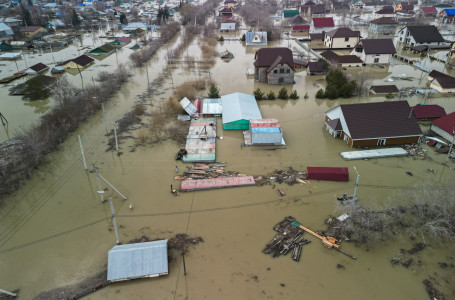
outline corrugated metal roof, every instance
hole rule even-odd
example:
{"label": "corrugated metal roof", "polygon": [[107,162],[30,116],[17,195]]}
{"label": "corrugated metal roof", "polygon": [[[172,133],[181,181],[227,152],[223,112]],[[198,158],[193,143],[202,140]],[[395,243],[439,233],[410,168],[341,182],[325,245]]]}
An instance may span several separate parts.
{"label": "corrugated metal roof", "polygon": [[206,99],[203,99],[202,113],[205,114],[217,115],[221,115],[222,114],[222,110],[221,99],[219,98],[210,98]]}
{"label": "corrugated metal roof", "polygon": [[161,240],[157,241],[114,246],[108,253],[108,272],[107,277],[108,281],[119,281],[149,277],[155,277],[168,274],[167,244],[167,240]]}
{"label": "corrugated metal roof", "polygon": [[223,121],[223,124],[229,123],[240,120],[263,119],[255,98],[252,94],[237,93],[228,94],[221,97],[221,101],[223,109],[223,113],[222,117]]}
{"label": "corrugated metal roof", "polygon": [[194,116],[197,115],[197,108],[191,103],[189,99],[185,97],[180,102],[180,103],[183,108],[190,116]]}
{"label": "corrugated metal roof", "polygon": [[257,133],[262,133],[277,132],[281,132],[280,128],[272,128],[268,127],[270,128],[252,128],[251,131]]}
{"label": "corrugated metal roof", "polygon": [[267,45],[267,32],[263,31],[261,32],[246,32],[246,39],[245,39],[247,47],[249,45]]}
{"label": "corrugated metal roof", "polygon": [[220,30],[235,30],[236,26],[236,24],[234,23],[221,23],[220,28]]}

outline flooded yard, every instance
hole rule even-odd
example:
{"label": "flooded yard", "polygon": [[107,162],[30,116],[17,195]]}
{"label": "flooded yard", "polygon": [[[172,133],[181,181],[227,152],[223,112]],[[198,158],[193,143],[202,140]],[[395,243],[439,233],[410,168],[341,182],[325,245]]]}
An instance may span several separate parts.
{"label": "flooded yard", "polygon": [[[145,297],[160,299],[282,299],[288,297],[324,299],[428,299],[422,280],[433,276],[448,299],[455,298],[453,268],[441,269],[439,262],[453,262],[454,243],[432,244],[414,256],[415,263],[408,268],[392,265],[389,260],[400,253],[400,248],[409,249],[413,246],[408,236],[401,236],[366,250],[344,241],[341,248],[357,257],[356,262],[336,251],[325,249],[317,239],[304,234],[312,243],[303,248],[300,262],[296,263],[285,257],[273,258],[260,252],[274,236],[273,225],[290,215],[312,230],[326,230],[326,218],[340,215],[337,195],[353,193],[356,175],[354,165],[360,175],[358,195],[363,206],[374,208],[415,184],[453,185],[454,163],[445,164],[445,156],[424,145],[430,159],[423,160],[413,157],[387,158],[345,162],[338,153],[352,150],[342,139],[335,139],[325,131],[324,112],[338,104],[385,101],[385,97],[360,97],[348,99],[320,100],[313,97],[318,89],[325,86],[324,76],[308,76],[304,70],[295,74],[296,84],[285,86],[288,90],[297,90],[300,100],[265,100],[257,102],[263,118],[278,118],[284,133],[286,148],[272,151],[257,147],[242,147],[243,140],[242,131],[223,131],[221,119],[217,123],[217,145],[216,161],[227,162],[227,169],[256,176],[291,167],[304,172],[307,166],[349,167],[350,182],[311,181],[311,186],[300,184],[290,186],[282,184],[182,193],[177,198],[170,193],[169,185],[179,186],[175,169],[184,170],[186,165],[173,159],[182,145],[169,141],[139,147],[134,138],[121,139],[120,154],[108,150],[102,114],[98,113],[65,140],[58,152],[50,155],[48,163],[38,170],[18,191],[2,200],[0,211],[0,260],[2,289],[19,290],[19,299],[31,299],[42,291],[79,282],[107,268],[107,252],[116,244],[109,203],[100,201],[95,173],[83,169],[77,134],[81,135],[90,171],[93,163],[101,167],[100,173],[129,199],[123,200],[110,188],[105,191],[104,198],[112,197],[122,244],[145,235],[151,239],[169,238],[179,233],[202,237],[204,242],[192,247],[185,257],[187,273],[184,277],[181,256],[171,251],[168,276],[113,284],[86,297],[90,299],[141,299]],[[246,76],[247,69],[252,67],[256,48],[247,47],[241,41],[226,41],[216,47],[218,53],[228,50],[235,55],[228,63],[214,56],[215,63],[211,68],[198,70],[183,63],[170,64],[171,72],[163,73],[165,49],[161,50],[149,65],[150,82],[162,75],[166,79],[146,102],[153,117],[153,111],[172,94],[173,88],[186,81],[205,77],[216,83],[222,95],[236,92],[251,93],[259,87],[264,93],[284,87],[266,85]],[[133,79],[123,86],[117,97],[105,105],[108,124],[121,118],[147,89],[147,79],[144,68],[134,69]],[[426,74],[394,59],[391,65],[383,69],[365,68],[374,84],[381,84],[388,77],[406,73],[415,79],[395,83],[399,86],[421,86],[426,80]],[[98,72],[97,65],[116,66],[116,56],[112,55],[84,71],[84,83]],[[430,97],[426,103],[439,104],[449,112],[455,111],[455,103],[449,97]],[[202,59],[197,38],[184,53]],[[422,103],[423,97],[410,94],[406,99],[411,106]],[[298,47],[294,42],[282,40],[268,45]],[[128,50],[118,56],[119,61],[127,62]],[[287,194],[281,197],[276,191],[279,186]],[[71,81],[76,85],[80,78],[75,75]],[[23,104],[19,97],[13,105]],[[125,134],[135,136],[135,131]]]}

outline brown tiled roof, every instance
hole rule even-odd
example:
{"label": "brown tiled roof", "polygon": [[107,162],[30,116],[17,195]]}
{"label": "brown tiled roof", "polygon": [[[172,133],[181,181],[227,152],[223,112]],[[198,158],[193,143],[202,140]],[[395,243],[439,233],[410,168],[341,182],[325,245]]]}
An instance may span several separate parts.
{"label": "brown tiled roof", "polygon": [[370,89],[371,90],[377,94],[383,94],[394,93],[398,93],[399,91],[396,85],[381,85],[377,86],[371,86]]}
{"label": "brown tiled roof", "polygon": [[357,46],[361,44],[366,54],[392,54],[396,53],[396,50],[394,45],[392,39],[363,39],[357,44],[355,48],[357,48]]}
{"label": "brown tiled roof", "polygon": [[341,27],[327,32],[325,34],[333,38],[348,37],[360,37],[360,31],[354,31],[349,28],[345,27]]}
{"label": "brown tiled roof", "polygon": [[394,101],[392,102],[385,102],[350,104],[340,105],[343,114],[352,139],[370,139],[396,137],[411,136],[416,136],[423,135],[414,115],[410,114],[411,108],[407,101]]}
{"label": "brown tiled roof", "polygon": [[374,13],[379,14],[393,14],[394,12],[394,8],[391,6],[384,6],[382,9]]}
{"label": "brown tiled roof", "polygon": [[254,65],[257,67],[269,67],[277,61],[278,56],[281,56],[280,63],[287,64],[291,67],[293,62],[293,57],[292,52],[289,48],[279,47],[274,48],[262,48],[256,51]]}
{"label": "brown tiled roof", "polygon": [[445,109],[442,107],[438,105],[417,105],[413,107],[412,107],[414,114],[415,115],[417,119],[424,119],[439,118],[446,115]]}
{"label": "brown tiled roof", "polygon": [[308,68],[310,72],[323,72],[324,70],[324,64],[321,62],[309,62],[308,64]]}
{"label": "brown tiled roof", "polygon": [[325,12],[325,5],[323,4],[319,4],[317,5],[311,6],[310,11],[311,9],[311,14],[324,14]]}
{"label": "brown tiled roof", "polygon": [[420,43],[439,42],[443,42],[445,41],[436,26],[432,25],[423,25],[419,26],[407,26],[407,28],[410,33],[414,38],[416,42]]}
{"label": "brown tiled roof", "polygon": [[36,64],[30,67],[33,71],[38,72],[45,70],[45,69],[49,67],[47,66],[46,65],[42,63],[37,63],[39,64]]}
{"label": "brown tiled roof", "polygon": [[414,5],[406,2],[401,2],[402,8],[402,10],[412,10],[414,9]]}
{"label": "brown tiled roof", "polygon": [[321,53],[321,56],[325,58],[327,60],[334,63],[340,63],[344,64],[349,63],[355,63],[353,64],[359,63],[363,63],[363,61],[358,57],[354,55],[339,55],[330,50],[324,51],[326,52]]}
{"label": "brown tiled roof", "polygon": [[370,23],[377,24],[398,24],[398,22],[397,22],[391,18],[383,17],[370,21]]}
{"label": "brown tiled roof", "polygon": [[322,33],[310,33],[310,39],[313,40],[321,40],[321,42],[324,38],[324,34]]}
{"label": "brown tiled roof", "polygon": [[442,88],[447,89],[454,89],[455,87],[455,78],[448,76],[450,77],[437,77],[436,76],[435,81],[437,81]]}
{"label": "brown tiled roof", "polygon": [[82,55],[78,57],[72,60],[79,65],[83,66],[84,67],[88,65],[94,61],[94,59],[86,55]]}

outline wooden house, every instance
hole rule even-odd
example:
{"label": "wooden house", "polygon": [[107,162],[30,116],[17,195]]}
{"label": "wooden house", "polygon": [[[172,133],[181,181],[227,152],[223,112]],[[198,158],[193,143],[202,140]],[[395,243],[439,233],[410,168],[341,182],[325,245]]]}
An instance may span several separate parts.
{"label": "wooden house", "polygon": [[393,102],[380,102],[349,104],[343,104],[333,108],[326,112],[325,117],[326,130],[334,137],[343,139],[350,147],[361,147],[384,146],[417,143],[422,136],[422,132],[412,111],[407,101],[395,101]]}

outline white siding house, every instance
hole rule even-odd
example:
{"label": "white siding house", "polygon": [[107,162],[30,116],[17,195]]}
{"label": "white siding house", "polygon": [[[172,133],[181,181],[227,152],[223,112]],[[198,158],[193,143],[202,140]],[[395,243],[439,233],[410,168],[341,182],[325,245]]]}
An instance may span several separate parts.
{"label": "white siding house", "polygon": [[396,52],[396,50],[391,39],[364,39],[359,42],[354,48],[351,52],[351,55],[355,55],[361,59],[365,64],[389,64],[391,56]]}

